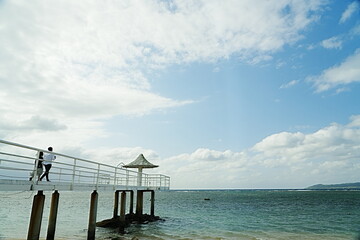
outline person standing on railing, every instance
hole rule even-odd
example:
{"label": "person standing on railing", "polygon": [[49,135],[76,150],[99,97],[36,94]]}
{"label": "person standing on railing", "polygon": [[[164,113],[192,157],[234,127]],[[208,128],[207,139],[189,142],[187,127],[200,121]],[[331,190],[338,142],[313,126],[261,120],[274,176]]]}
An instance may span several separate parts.
{"label": "person standing on railing", "polygon": [[48,175],[49,175],[49,172],[52,166],[52,162],[56,159],[56,156],[52,153],[53,149],[54,148],[50,147],[47,150],[51,152],[45,154],[43,164],[45,167],[45,173],[41,176],[40,180],[41,182],[43,178],[46,177],[46,180],[50,182]]}
{"label": "person standing on railing", "polygon": [[[38,178],[38,182],[40,179],[40,177],[43,172],[43,152],[39,152],[39,155],[37,160],[38,164],[37,165],[36,174]],[[30,182],[33,178],[35,174],[35,172],[34,170],[31,174],[31,178],[30,176],[29,180]],[[36,165],[36,160],[35,163]]]}

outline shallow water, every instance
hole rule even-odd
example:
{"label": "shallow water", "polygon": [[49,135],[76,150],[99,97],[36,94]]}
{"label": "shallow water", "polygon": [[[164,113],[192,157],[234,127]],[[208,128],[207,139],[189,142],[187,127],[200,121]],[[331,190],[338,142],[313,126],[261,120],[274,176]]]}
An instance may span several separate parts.
{"label": "shallow water", "polygon": [[[357,239],[360,229],[360,191],[315,191],[242,190],[238,191],[178,191],[156,192],[155,214],[166,220],[140,225],[133,225],[127,229],[127,234],[123,235],[118,234],[116,230],[97,228],[96,239],[109,239],[120,236],[127,240],[135,236],[141,239],[240,239],[248,240],[273,239],[303,239],[307,240],[324,239]],[[86,239],[90,196],[90,192],[60,192],[60,201],[56,232],[56,239]],[[31,192],[0,192],[0,239],[26,239],[33,196]],[[109,192],[99,192],[99,198],[97,219],[98,221],[112,217],[114,193]],[[46,198],[42,226],[41,238],[45,240],[51,192],[45,192]],[[149,212],[149,201],[150,195],[144,195],[144,214]],[[205,197],[211,199],[206,201]]]}

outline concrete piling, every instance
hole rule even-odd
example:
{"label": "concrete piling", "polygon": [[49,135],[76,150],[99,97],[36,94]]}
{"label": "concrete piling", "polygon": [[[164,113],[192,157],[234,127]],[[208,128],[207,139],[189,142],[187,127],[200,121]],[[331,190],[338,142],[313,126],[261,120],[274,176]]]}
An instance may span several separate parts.
{"label": "concrete piling", "polygon": [[116,218],[118,216],[118,212],[119,198],[119,192],[118,190],[116,191],[115,192],[114,205],[113,218]]}
{"label": "concrete piling", "polygon": [[151,203],[150,214],[153,218],[155,216],[154,211],[155,213],[155,194],[154,190],[151,190]]}
{"label": "concrete piling", "polygon": [[95,189],[91,195],[90,208],[89,216],[88,233],[87,240],[95,240],[96,222],[97,208],[98,198],[98,194],[96,190]]}
{"label": "concrete piling", "polygon": [[126,213],[125,215],[126,207],[126,193],[127,192],[123,191],[121,193],[121,201],[120,214],[120,218],[119,231],[120,233],[124,233],[126,222]]}
{"label": "concrete piling", "polygon": [[132,214],[134,213],[133,209],[134,195],[134,191],[133,190],[129,190],[130,192],[130,206],[129,213]]}
{"label": "concrete piling", "polygon": [[[155,217],[155,190],[137,190],[136,212],[134,217],[133,212],[134,190],[117,190],[115,193],[113,214],[113,218],[105,221],[117,221],[120,233],[124,233],[127,219],[126,218],[126,191],[130,192],[130,200],[129,219],[135,219],[140,222],[147,221],[152,221],[159,217]],[[45,195],[43,195],[43,191],[38,191],[38,194],[34,196],[33,204],[29,227],[27,240],[39,240],[40,234],[43,211],[45,199]],[[59,194],[57,190],[55,190],[52,195],[46,240],[55,240],[55,233],[59,200]],[[89,216],[87,240],[95,240],[96,225],[98,198],[98,194],[96,190],[91,193]],[[146,217],[149,215],[143,215],[143,204],[144,192],[151,192],[150,217],[152,218]],[[119,202],[120,204],[120,216],[119,213]],[[121,191],[121,197],[119,196]]]}
{"label": "concrete piling", "polygon": [[151,197],[150,214],[151,216],[155,216],[155,191],[153,190],[139,190],[137,191],[137,195],[136,212],[137,218],[141,220],[143,212],[143,193],[145,192],[149,192],[151,193]]}
{"label": "concrete piling", "polygon": [[47,236],[46,240],[54,240],[56,225],[57,216],[59,199],[59,194],[57,190],[56,189],[52,195],[52,196],[50,208],[49,220],[48,225]]}
{"label": "concrete piling", "polygon": [[121,201],[120,216],[120,220],[124,222],[125,222],[126,201],[126,192],[124,191],[122,191],[121,196]]}
{"label": "concrete piling", "polygon": [[40,235],[42,217],[45,199],[45,195],[43,195],[43,191],[38,191],[37,195],[34,196],[33,202],[32,209],[29,226],[27,240],[38,240]]}
{"label": "concrete piling", "polygon": [[131,216],[134,212],[134,206],[133,208],[134,202],[134,191],[132,190],[116,190],[115,192],[114,205],[114,209],[113,218],[116,218],[118,216],[119,208],[118,210],[119,202],[119,193],[122,192],[130,192],[129,209],[129,214],[131,214]]}
{"label": "concrete piling", "polygon": [[[114,211],[114,216],[110,219],[106,219],[95,224],[99,227],[110,228],[117,228],[119,233],[125,233],[125,227],[134,221],[140,223],[144,223],[156,221],[161,219],[155,215],[155,190],[137,190],[137,194],[136,211],[134,215],[133,212],[134,190],[116,190],[115,196]],[[150,214],[143,214],[143,210],[144,202],[143,203],[144,192],[151,192],[151,197]],[[127,199],[126,192],[130,192],[130,213],[126,214],[126,204]],[[118,203],[120,203],[120,214],[117,216],[118,210]],[[120,191],[122,193],[119,200]]]}
{"label": "concrete piling", "polygon": [[137,194],[136,211],[136,215],[138,219],[141,219],[142,218],[143,210],[143,191],[141,190],[137,190]]}

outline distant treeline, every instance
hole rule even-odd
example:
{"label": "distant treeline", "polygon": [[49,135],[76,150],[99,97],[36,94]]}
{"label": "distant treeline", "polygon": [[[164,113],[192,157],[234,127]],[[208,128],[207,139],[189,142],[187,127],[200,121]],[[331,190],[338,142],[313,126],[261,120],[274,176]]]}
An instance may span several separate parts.
{"label": "distant treeline", "polygon": [[352,183],[334,184],[328,185],[320,184],[314,185],[307,188],[305,189],[314,190],[360,190],[360,182],[355,182],[357,183]]}

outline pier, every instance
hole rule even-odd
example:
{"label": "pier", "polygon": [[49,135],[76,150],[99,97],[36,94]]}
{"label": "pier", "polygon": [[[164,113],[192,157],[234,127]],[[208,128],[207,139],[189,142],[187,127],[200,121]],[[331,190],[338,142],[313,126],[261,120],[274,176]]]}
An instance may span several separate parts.
{"label": "pier", "polygon": [[[61,191],[89,191],[89,208],[87,211],[89,215],[87,239],[95,239],[95,232],[97,225],[101,227],[101,222],[97,223],[97,204],[99,196],[103,191],[114,191],[114,202],[113,209],[109,209],[112,213],[113,218],[104,220],[116,225],[120,232],[124,232],[124,228],[128,223],[129,219],[141,222],[145,216],[143,213],[143,196],[145,192],[149,192],[151,196],[151,206],[149,215],[152,219],[156,219],[155,214],[155,192],[161,190],[170,190],[170,177],[160,174],[149,174],[142,172],[143,168],[148,168],[157,167],[146,160],[142,154],[134,161],[129,164],[121,166],[113,166],[90,160],[83,159],[56,152],[52,153],[56,155],[56,160],[52,163],[52,167],[50,173],[50,181],[38,181],[37,168],[40,152],[47,154],[48,150],[36,148],[2,140],[0,140],[0,191],[33,191],[38,194],[34,195],[31,216],[23,216],[29,219],[28,240],[35,240],[39,239],[45,198],[51,197],[50,212],[47,229],[46,240],[55,239],[58,205],[67,203],[61,203]],[[134,207],[135,193],[136,195],[136,206],[134,214]],[[130,205],[126,214],[126,202]],[[138,171],[129,170],[129,168],[137,168]],[[127,201],[127,193],[130,197]]]}

